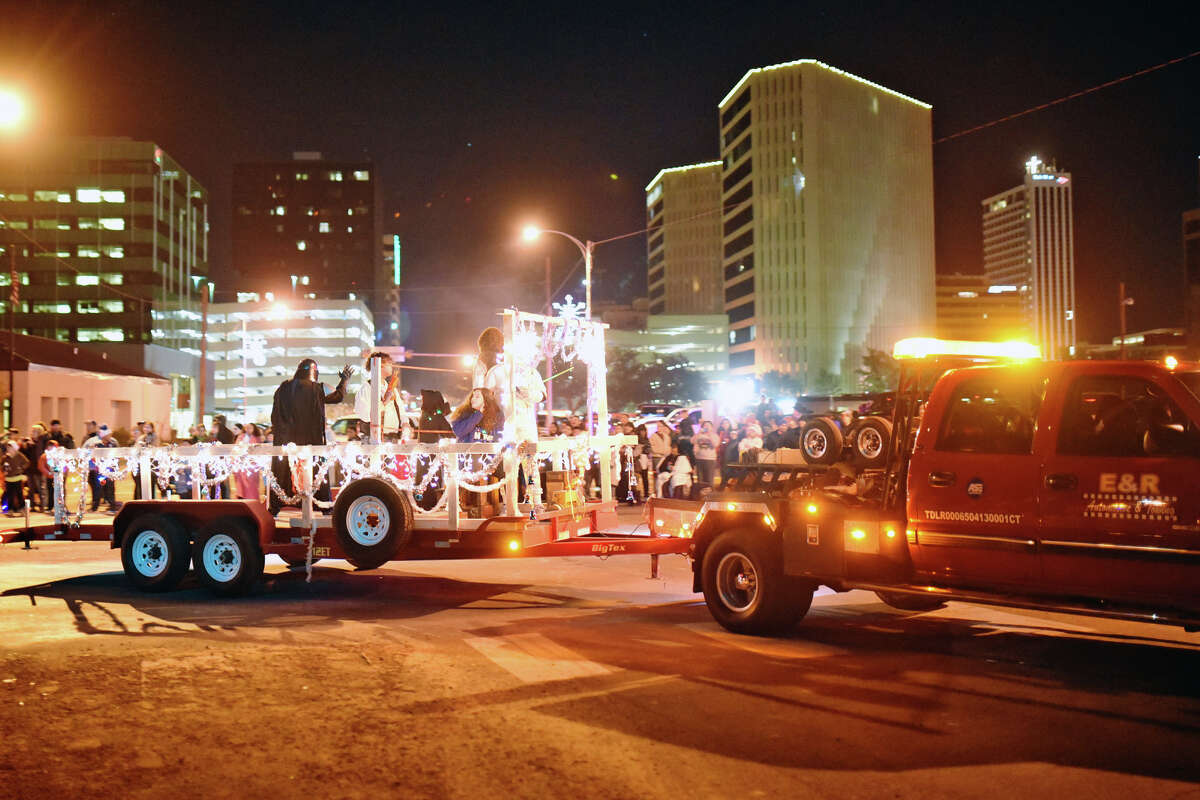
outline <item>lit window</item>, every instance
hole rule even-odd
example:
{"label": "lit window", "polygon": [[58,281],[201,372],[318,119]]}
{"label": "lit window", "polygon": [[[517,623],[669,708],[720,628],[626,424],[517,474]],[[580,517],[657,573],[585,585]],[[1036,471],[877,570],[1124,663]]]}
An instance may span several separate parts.
{"label": "lit window", "polygon": [[57,202],[62,203],[70,203],[72,200],[72,195],[68,192],[58,193]]}
{"label": "lit window", "polygon": [[305,251],[307,248],[307,242],[304,240],[300,240],[296,242],[297,250],[301,251]]}
{"label": "lit window", "polygon": [[84,217],[79,217],[77,220],[77,226],[79,230],[85,230],[96,229],[98,226],[98,222],[96,218]]}
{"label": "lit window", "polygon": [[76,200],[81,203],[97,203],[101,202],[102,196],[100,188],[76,188]]}
{"label": "lit window", "polygon": [[353,176],[356,181],[368,181],[370,178],[369,171],[363,170],[357,170],[353,172]]}
{"label": "lit window", "polygon": [[99,275],[77,275],[75,278],[76,285],[85,286],[99,285],[100,279]]}
{"label": "lit window", "polygon": [[99,222],[101,229],[120,231],[125,230],[125,219],[122,217],[118,217],[114,218],[100,218]]}
{"label": "lit window", "polygon": [[346,213],[348,216],[352,216],[354,212],[352,208],[346,208]]}
{"label": "lit window", "polygon": [[60,228],[60,221],[54,218],[38,218],[34,220],[34,229],[55,230],[60,229],[69,230],[69,224],[63,221],[61,224],[67,226]]}
{"label": "lit window", "polygon": [[314,207],[307,207],[306,210],[305,214],[309,216],[313,216],[317,213],[316,212]]}
{"label": "lit window", "polygon": [[343,173],[337,170],[328,172],[328,178],[330,181],[339,182],[343,181]]}
{"label": "lit window", "polygon": [[305,181],[309,180],[309,174],[306,172],[299,172],[295,174],[295,179],[298,181]]}
{"label": "lit window", "polygon": [[123,273],[101,273],[100,279],[104,284],[111,285],[123,285]]}
{"label": "lit window", "polygon": [[124,249],[122,245],[111,245],[102,247],[104,257],[120,259],[118,258],[124,258]]}
{"label": "lit window", "polygon": [[286,210],[285,206],[281,205],[277,205],[274,209],[272,213],[277,216],[281,216],[286,215]]}
{"label": "lit window", "polygon": [[34,190],[34,202],[57,202],[59,194],[56,190]]}
{"label": "lit window", "polygon": [[13,202],[28,202],[29,198],[27,194],[23,193],[11,193],[7,195],[7,199]]}
{"label": "lit window", "polygon": [[31,309],[33,313],[58,313],[67,314],[71,313],[71,307],[70,303],[62,302],[42,302],[32,304]]}
{"label": "lit window", "polygon": [[319,223],[319,232],[326,233],[330,232],[330,223],[323,221]]}
{"label": "lit window", "polygon": [[124,302],[121,300],[115,300],[109,299],[98,301],[99,307],[102,312],[115,313],[120,313],[124,311]]}
{"label": "lit window", "polygon": [[77,256],[83,258],[97,258],[101,255],[98,247],[91,245],[79,245],[77,248]]}
{"label": "lit window", "polygon": [[120,342],[124,340],[124,330],[111,328],[105,329],[79,328],[77,333],[79,342],[102,341]]}
{"label": "lit window", "polygon": [[301,276],[300,283],[305,286],[309,285],[310,281],[309,276],[305,275],[306,276]]}
{"label": "lit window", "polygon": [[0,225],[12,229],[16,229],[25,230],[29,228],[29,223],[27,219],[10,219],[6,221],[0,221]]}
{"label": "lit window", "polygon": [[103,201],[109,203],[124,203],[126,200],[126,195],[124,190],[103,190],[101,194]]}

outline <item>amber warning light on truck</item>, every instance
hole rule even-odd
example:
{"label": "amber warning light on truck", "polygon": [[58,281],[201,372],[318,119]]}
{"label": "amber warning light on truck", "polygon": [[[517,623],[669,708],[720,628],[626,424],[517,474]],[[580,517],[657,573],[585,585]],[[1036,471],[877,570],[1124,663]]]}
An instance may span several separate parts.
{"label": "amber warning light on truck", "polygon": [[894,346],[893,355],[895,359],[916,359],[948,355],[989,358],[1005,358],[1017,360],[1041,359],[1040,350],[1034,345],[1026,342],[1016,341],[997,342],[954,340],[916,337],[899,340]]}

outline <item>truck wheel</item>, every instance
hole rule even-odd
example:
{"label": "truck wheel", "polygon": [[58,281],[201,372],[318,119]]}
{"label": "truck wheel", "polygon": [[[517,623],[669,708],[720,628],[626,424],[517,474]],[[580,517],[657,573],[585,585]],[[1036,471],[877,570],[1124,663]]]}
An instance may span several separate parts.
{"label": "truck wheel", "polygon": [[892,429],[890,421],[881,417],[871,416],[862,419],[856,427],[857,431],[854,443],[854,454],[860,466],[865,467],[877,467],[885,465],[888,455]]}
{"label": "truck wheel", "polygon": [[131,583],[138,589],[148,592],[165,592],[176,588],[187,574],[191,556],[188,535],[180,523],[171,517],[157,514],[147,514],[137,517],[127,528],[121,541],[121,555],[124,572]]}
{"label": "truck wheel", "polygon": [[366,478],[352,482],[341,491],[333,508],[333,523],[338,541],[347,561],[359,569],[373,569],[394,558],[399,551],[411,538],[414,525],[412,509],[407,498],[385,481],[374,478]]}
{"label": "truck wheel", "polygon": [[780,554],[773,552],[759,536],[747,531],[729,531],[718,536],[703,558],[702,586],[707,606],[718,623],[727,629],[736,633],[761,635],[787,632],[803,617],[811,605],[814,587],[809,583],[783,575]]}
{"label": "truck wheel", "polygon": [[835,463],[841,458],[843,447],[843,437],[840,429],[830,418],[818,417],[808,421],[801,437],[801,451],[805,462],[811,465],[826,465]]}
{"label": "truck wheel", "polygon": [[920,612],[936,610],[945,606],[946,602],[938,598],[882,591],[875,592],[879,599],[890,607],[905,611]]}
{"label": "truck wheel", "polygon": [[264,556],[255,533],[247,520],[232,516],[217,519],[205,525],[196,535],[193,557],[198,578],[204,586],[217,595],[229,597],[248,593],[262,575],[264,564]]}

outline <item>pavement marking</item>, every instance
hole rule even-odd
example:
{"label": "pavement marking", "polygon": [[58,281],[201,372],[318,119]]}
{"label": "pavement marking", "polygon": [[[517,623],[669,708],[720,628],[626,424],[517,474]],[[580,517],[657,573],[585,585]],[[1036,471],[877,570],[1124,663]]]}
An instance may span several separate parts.
{"label": "pavement marking", "polygon": [[652,639],[636,638],[632,640],[657,647],[680,648],[685,648],[691,646],[683,642],[658,639]]}
{"label": "pavement marking", "polygon": [[525,683],[537,683],[609,674],[611,670],[597,663],[584,659],[574,652],[539,633],[526,633],[494,637],[478,637],[466,639],[466,643],[497,665]]}
{"label": "pavement marking", "polygon": [[829,645],[796,639],[784,640],[768,639],[737,634],[727,631],[714,622],[678,624],[678,627],[709,638],[722,644],[766,656],[790,659],[817,658],[844,654],[848,650]]}

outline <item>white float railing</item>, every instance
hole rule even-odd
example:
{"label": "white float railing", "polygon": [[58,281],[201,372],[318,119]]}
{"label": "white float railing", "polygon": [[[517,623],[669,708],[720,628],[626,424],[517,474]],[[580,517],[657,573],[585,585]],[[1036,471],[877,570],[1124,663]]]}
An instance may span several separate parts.
{"label": "white float railing", "polygon": [[[68,474],[86,474],[93,465],[102,480],[119,480],[138,474],[143,498],[150,499],[152,481],[167,493],[173,480],[188,479],[192,501],[210,500],[214,488],[238,473],[259,473],[265,478],[267,489],[287,505],[301,505],[305,527],[311,524],[314,508],[328,508],[333,504],[316,499],[320,487],[328,480],[331,489],[365,477],[380,478],[411,497],[416,514],[445,522],[450,529],[459,529],[458,489],[479,493],[501,489],[508,517],[518,515],[518,463],[540,470],[547,466],[582,474],[598,459],[603,501],[612,502],[610,472],[613,457],[632,458],[626,448],[637,443],[631,436],[584,436],[542,439],[519,446],[509,443],[459,443],[447,438],[434,443],[411,442],[371,444],[356,442],[316,446],[286,445],[210,444],[115,448],[52,449],[45,454],[54,476],[54,512],[56,525],[71,522],[65,491]],[[294,487],[289,497],[276,482],[271,469],[273,458],[286,458]],[[424,513],[414,498],[431,489],[443,489],[443,496],[432,510]],[[540,477],[531,480],[529,512],[535,514],[539,507]],[[87,491],[82,489],[73,524],[81,522]],[[499,480],[488,480],[501,465],[505,471]]]}

